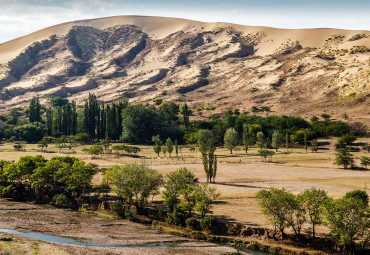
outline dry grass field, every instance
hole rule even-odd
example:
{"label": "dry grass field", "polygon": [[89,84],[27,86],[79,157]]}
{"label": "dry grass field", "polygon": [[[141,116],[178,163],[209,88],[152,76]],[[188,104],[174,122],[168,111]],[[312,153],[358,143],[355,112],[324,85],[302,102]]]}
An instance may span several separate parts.
{"label": "dry grass field", "polygon": [[[240,222],[251,225],[267,227],[267,223],[264,216],[260,213],[260,209],[254,196],[261,189],[268,188],[272,186],[286,189],[296,194],[307,188],[316,187],[327,190],[330,196],[339,197],[354,189],[365,189],[369,192],[370,182],[370,171],[346,170],[333,164],[335,153],[333,149],[334,140],[325,140],[325,146],[321,146],[317,153],[307,152],[302,148],[281,148],[273,157],[271,162],[264,162],[257,154],[257,148],[251,147],[247,155],[243,150],[236,151],[232,154],[224,148],[218,148],[216,152],[218,159],[218,169],[215,186],[221,195],[214,208],[214,214],[230,221]],[[136,157],[125,156],[119,157],[112,155],[105,155],[94,158],[83,153],[82,149],[89,146],[77,146],[70,149],[59,149],[51,145],[43,152],[35,145],[27,144],[24,151],[14,151],[12,143],[5,143],[0,148],[0,159],[13,160],[18,160],[20,156],[41,154],[48,159],[55,156],[70,155],[97,164],[101,167],[108,167],[113,165],[133,162],[145,164],[154,168],[164,175],[181,167],[185,167],[194,172],[201,182],[205,182],[205,176],[199,152],[189,150],[189,147],[182,146],[177,158],[173,152],[171,158],[162,154],[158,159],[151,146],[140,146],[141,150]],[[359,158],[363,155],[369,155],[364,150],[360,152],[354,152],[356,164],[359,165]],[[95,177],[96,183],[102,178],[101,174]],[[358,142],[369,142],[370,139],[363,139]],[[157,196],[155,200],[160,200],[161,196]]]}

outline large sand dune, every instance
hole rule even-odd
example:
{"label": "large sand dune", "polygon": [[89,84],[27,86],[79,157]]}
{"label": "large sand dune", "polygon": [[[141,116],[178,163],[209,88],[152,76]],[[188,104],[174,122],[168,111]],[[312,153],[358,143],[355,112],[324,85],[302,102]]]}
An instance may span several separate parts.
{"label": "large sand dune", "polygon": [[324,28],[312,29],[280,29],[265,27],[246,26],[226,23],[209,23],[173,18],[134,16],[118,16],[105,18],[69,22],[47,28],[13,40],[0,45],[0,98],[3,111],[10,107],[26,105],[29,99],[37,93],[42,99],[52,95],[66,96],[81,103],[91,91],[98,95],[99,99],[105,102],[110,102],[122,97],[128,97],[132,101],[150,101],[156,97],[179,102],[187,101],[191,106],[216,105],[216,110],[202,113],[206,115],[222,112],[234,106],[248,112],[252,106],[270,106],[276,114],[297,114],[305,116],[326,112],[337,117],[344,113],[370,123],[368,108],[370,89],[370,32]]}

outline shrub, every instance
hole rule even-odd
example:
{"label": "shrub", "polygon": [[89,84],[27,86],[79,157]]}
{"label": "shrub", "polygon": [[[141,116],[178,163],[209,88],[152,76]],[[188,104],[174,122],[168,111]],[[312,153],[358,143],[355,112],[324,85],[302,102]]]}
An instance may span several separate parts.
{"label": "shrub", "polygon": [[201,219],[200,224],[201,224],[201,228],[204,230],[210,230],[214,229],[217,225],[217,219],[215,217],[211,216],[205,216],[205,217]]}
{"label": "shrub", "polygon": [[66,208],[70,206],[70,202],[68,198],[63,194],[58,194],[53,197],[53,203],[58,207]]}
{"label": "shrub", "polygon": [[198,230],[200,228],[200,224],[198,220],[192,217],[191,217],[187,219],[186,220],[186,227],[189,228],[193,229],[194,230]]}
{"label": "shrub", "polygon": [[167,213],[167,218],[166,222],[169,224],[180,226],[186,226],[186,222],[187,214],[181,208],[177,208],[171,213]]}
{"label": "shrub", "polygon": [[136,218],[137,216],[137,211],[133,208],[135,207],[128,207],[130,208],[125,208],[124,211],[124,217],[127,219],[132,220]]}
{"label": "shrub", "polygon": [[112,202],[111,209],[119,215],[121,216],[124,215],[124,208],[122,202],[117,201],[113,203]]}
{"label": "shrub", "polygon": [[369,202],[369,196],[365,190],[352,190],[354,191],[347,192],[344,197],[347,198],[351,198],[356,199],[362,201],[366,206]]}

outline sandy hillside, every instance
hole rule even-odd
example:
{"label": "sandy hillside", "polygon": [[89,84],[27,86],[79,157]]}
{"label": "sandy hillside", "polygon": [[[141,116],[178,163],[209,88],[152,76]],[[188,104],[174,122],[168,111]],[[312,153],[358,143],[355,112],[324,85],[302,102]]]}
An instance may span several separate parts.
{"label": "sandy hillside", "polygon": [[24,106],[31,97],[37,94],[42,98],[52,95],[67,96],[81,104],[88,94],[94,92],[103,102],[110,102],[126,96],[132,101],[150,101],[157,96],[169,101],[188,102],[193,107],[207,105],[217,106],[215,110],[202,112],[203,115],[222,112],[229,108],[239,108],[243,111],[250,111],[251,106],[269,106],[275,114],[298,114],[306,117],[326,112],[338,118],[345,112],[354,120],[370,123],[368,107],[370,90],[370,32],[332,29],[281,29],[246,26],[224,23],[208,23],[172,18],[133,16],[119,16],[106,18],[70,22],[50,27],[0,45],[0,98],[3,111],[17,105]]}

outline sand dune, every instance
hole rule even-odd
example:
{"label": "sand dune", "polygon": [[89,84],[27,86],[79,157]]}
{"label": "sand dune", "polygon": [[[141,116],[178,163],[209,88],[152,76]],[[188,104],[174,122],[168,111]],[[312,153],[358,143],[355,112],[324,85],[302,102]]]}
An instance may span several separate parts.
{"label": "sand dune", "polygon": [[37,93],[44,103],[50,95],[64,96],[82,105],[89,93],[95,93],[102,102],[110,102],[123,97],[129,98],[131,102],[150,102],[155,98],[159,97],[166,101],[187,102],[193,108],[206,105],[214,105],[217,109],[196,113],[206,117],[212,114],[222,113],[231,108],[238,108],[242,111],[250,111],[252,106],[269,106],[274,114],[297,115],[307,117],[325,112],[339,118],[345,113],[356,119],[370,124],[370,116],[368,109],[370,102],[370,32],[324,28],[312,29],[279,29],[267,27],[247,26],[225,23],[210,23],[174,18],[136,16],[118,16],[105,18],[70,22],[50,27],[0,45],[0,112],[6,112],[13,107],[18,106],[25,107],[30,99]]}
{"label": "sand dune", "polygon": [[[309,29],[279,29],[267,27],[251,26],[247,26],[235,24],[218,22],[214,23],[201,22],[197,21],[175,18],[160,17],[140,16],[115,16],[105,18],[82,20],[64,23],[46,28],[16,39],[0,44],[0,64],[3,64],[11,60],[21,53],[27,47],[33,43],[47,38],[52,35],[64,35],[74,26],[92,26],[101,29],[119,25],[128,24],[138,26],[144,32],[154,39],[158,39],[163,38],[173,33],[180,31],[186,32],[191,31],[213,30],[218,27],[230,26],[245,34],[262,33],[266,34],[266,40],[273,38],[274,42],[269,43],[265,50],[269,53],[269,49],[274,48],[288,38],[302,42],[302,46],[307,47],[322,47],[325,43],[327,38],[332,35],[339,34],[350,37],[356,34],[363,33],[370,34],[370,31],[354,30],[344,30],[327,28]],[[370,47],[370,37],[366,41],[365,46]]]}

